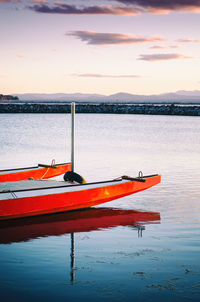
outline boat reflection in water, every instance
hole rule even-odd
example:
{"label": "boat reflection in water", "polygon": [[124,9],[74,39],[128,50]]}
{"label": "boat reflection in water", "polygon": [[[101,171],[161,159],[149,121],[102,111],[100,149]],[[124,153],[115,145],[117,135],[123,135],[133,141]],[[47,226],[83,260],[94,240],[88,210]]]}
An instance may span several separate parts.
{"label": "boat reflection in water", "polygon": [[0,221],[0,244],[7,244],[17,242],[26,241],[40,237],[55,236],[72,233],[87,232],[93,231],[104,228],[110,228],[118,226],[131,226],[141,230],[143,224],[157,223],[160,219],[160,213],[155,212],[151,212],[131,210],[101,207],[103,208],[91,208],[84,210],[79,210],[70,212],[31,217],[5,221]]}
{"label": "boat reflection in water", "polygon": [[95,231],[102,229],[111,228],[119,226],[129,226],[138,231],[138,236],[142,237],[142,232],[145,228],[144,225],[146,224],[159,223],[160,219],[160,213],[154,212],[141,211],[101,207],[103,208],[90,208],[88,209],[62,213],[31,217],[0,222],[0,244],[8,244],[16,242],[24,242],[33,239],[50,236],[59,236],[65,234],[71,234],[71,281],[74,282],[75,254],[75,242],[74,233]]}

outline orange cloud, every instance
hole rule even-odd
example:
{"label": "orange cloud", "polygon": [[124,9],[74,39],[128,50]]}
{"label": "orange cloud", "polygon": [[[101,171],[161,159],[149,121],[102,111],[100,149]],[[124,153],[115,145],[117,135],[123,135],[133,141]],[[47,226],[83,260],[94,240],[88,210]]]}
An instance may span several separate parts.
{"label": "orange cloud", "polygon": [[48,0],[31,0],[32,2],[37,3],[43,3],[41,4],[47,3]]}

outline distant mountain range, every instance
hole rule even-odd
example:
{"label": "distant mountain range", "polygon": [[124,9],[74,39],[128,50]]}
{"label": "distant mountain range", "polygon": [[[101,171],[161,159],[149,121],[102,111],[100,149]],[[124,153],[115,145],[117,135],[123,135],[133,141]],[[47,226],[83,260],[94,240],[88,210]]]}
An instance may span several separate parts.
{"label": "distant mountain range", "polygon": [[52,102],[69,102],[73,101],[78,102],[106,102],[129,103],[186,103],[195,103],[200,104],[200,90],[188,91],[181,90],[174,93],[168,93],[156,95],[138,95],[120,92],[121,93],[112,94],[107,96],[98,94],[90,94],[76,93],[72,94],[62,93],[50,94],[34,93],[16,94],[12,94],[18,97],[20,101],[30,101],[45,102],[43,101]]}

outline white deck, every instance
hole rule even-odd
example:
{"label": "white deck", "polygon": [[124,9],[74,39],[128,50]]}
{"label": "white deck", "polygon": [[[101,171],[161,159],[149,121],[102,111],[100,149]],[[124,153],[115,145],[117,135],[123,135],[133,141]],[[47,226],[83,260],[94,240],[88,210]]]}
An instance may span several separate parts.
{"label": "white deck", "polygon": [[125,180],[117,180],[101,182],[93,183],[80,184],[74,183],[69,183],[64,181],[42,180],[27,180],[23,181],[10,182],[0,183],[0,200],[5,200],[10,199],[41,196],[63,193],[70,193],[79,191],[83,191],[93,189],[107,187],[114,185],[118,185],[120,183],[125,183],[129,181]]}
{"label": "white deck", "polygon": [[0,183],[0,194],[1,192],[12,191],[25,190],[38,189],[56,187],[60,187],[72,185],[76,185],[75,183],[71,183],[63,181],[47,180],[22,180],[24,181],[20,181],[4,182]]}

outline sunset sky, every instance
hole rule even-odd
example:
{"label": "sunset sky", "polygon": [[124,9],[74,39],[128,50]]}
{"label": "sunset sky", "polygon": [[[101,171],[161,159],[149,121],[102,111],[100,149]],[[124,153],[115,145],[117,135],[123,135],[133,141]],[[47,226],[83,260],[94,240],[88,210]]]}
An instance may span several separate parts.
{"label": "sunset sky", "polygon": [[120,92],[124,92],[136,94],[157,94],[182,90],[200,90],[200,0],[69,0],[0,0],[0,94],[29,93],[95,93],[107,95]]}

